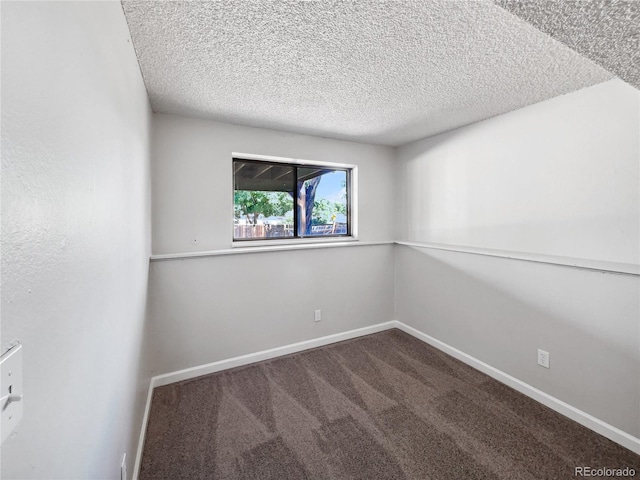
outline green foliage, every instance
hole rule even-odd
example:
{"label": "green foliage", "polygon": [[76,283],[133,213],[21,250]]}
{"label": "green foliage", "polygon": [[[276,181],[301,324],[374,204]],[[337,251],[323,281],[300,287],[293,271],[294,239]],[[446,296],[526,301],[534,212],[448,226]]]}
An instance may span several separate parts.
{"label": "green foliage", "polygon": [[[283,216],[289,223],[293,223],[293,213],[294,204],[292,195],[285,192],[235,190],[234,195],[234,215],[236,219],[246,218],[249,224],[256,224],[260,215],[265,217],[276,216]],[[346,203],[332,202],[326,199],[314,201],[309,225],[321,225],[334,223],[336,215],[342,214],[346,215]],[[310,195],[311,199],[316,195]]]}
{"label": "green foliage", "polygon": [[261,213],[264,217],[277,216],[283,216],[289,211],[293,209],[293,200],[291,195],[285,192],[254,191],[236,190],[234,193],[234,214],[236,218],[246,217],[249,223],[256,224]]}
{"label": "green foliage", "polygon": [[342,214],[346,214],[346,206],[344,203],[332,202],[326,199],[322,199],[314,202],[312,218],[312,223],[315,225],[320,225],[333,223],[335,219],[334,215]]}

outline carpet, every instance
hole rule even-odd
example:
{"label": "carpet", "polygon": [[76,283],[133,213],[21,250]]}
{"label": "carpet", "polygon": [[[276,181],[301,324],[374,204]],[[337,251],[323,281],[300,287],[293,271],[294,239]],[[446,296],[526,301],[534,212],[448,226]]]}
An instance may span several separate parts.
{"label": "carpet", "polygon": [[575,478],[575,468],[633,468],[640,479],[640,456],[624,448],[405,333],[395,329],[160,387],[154,389],[141,464],[139,480],[252,479],[260,480],[307,479],[562,479]]}

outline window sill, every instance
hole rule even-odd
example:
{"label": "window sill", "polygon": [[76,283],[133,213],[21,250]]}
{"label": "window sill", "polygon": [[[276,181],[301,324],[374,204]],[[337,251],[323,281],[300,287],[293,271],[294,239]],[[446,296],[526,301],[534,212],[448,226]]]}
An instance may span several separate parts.
{"label": "window sill", "polygon": [[255,240],[233,241],[231,247],[232,248],[249,248],[260,247],[261,249],[265,247],[286,246],[326,244],[339,243],[358,242],[358,237],[344,236],[320,237],[290,238],[266,240]]}

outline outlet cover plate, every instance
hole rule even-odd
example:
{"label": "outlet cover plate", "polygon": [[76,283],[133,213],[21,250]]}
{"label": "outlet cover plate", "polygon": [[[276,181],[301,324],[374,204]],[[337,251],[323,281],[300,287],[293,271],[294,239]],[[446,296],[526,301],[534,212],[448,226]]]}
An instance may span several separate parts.
{"label": "outlet cover plate", "polygon": [[538,350],[538,365],[539,365],[546,368],[550,368],[550,356],[549,352],[539,349]]}

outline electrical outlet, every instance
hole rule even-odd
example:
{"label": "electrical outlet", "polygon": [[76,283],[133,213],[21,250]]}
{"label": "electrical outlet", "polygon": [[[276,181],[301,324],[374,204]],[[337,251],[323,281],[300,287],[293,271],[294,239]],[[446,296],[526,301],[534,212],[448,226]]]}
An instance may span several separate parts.
{"label": "electrical outlet", "polygon": [[321,316],[321,310],[315,310],[314,321],[317,322],[321,321],[322,317]]}
{"label": "electrical outlet", "polygon": [[121,479],[119,480],[127,480],[127,469],[126,456],[126,452],[123,456],[121,466]]}
{"label": "electrical outlet", "polygon": [[546,368],[550,368],[550,356],[549,352],[539,349],[538,350],[538,365],[539,365]]}

